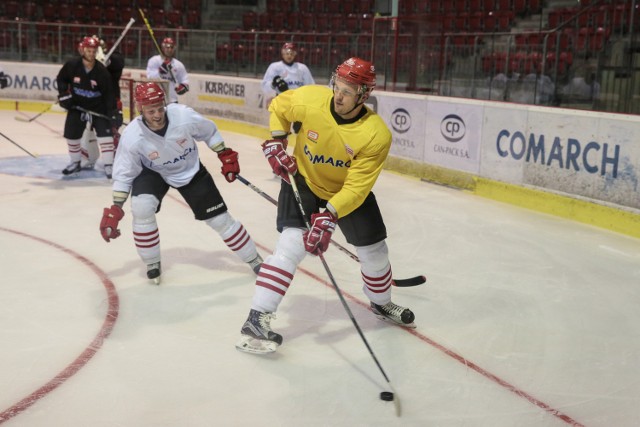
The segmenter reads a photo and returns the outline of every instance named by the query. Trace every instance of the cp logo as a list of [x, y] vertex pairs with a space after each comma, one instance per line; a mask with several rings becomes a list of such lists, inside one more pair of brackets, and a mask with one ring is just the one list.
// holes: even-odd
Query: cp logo
[[410, 129], [411, 125], [411, 117], [408, 111], [401, 108], [399, 108], [392, 112], [391, 120], [391, 124], [394, 130], [400, 134], [405, 133]]
[[441, 122], [440, 128], [442, 136], [448, 141], [454, 143], [460, 141], [465, 135], [466, 131], [466, 127], [464, 122], [462, 118], [454, 114], [446, 115]]

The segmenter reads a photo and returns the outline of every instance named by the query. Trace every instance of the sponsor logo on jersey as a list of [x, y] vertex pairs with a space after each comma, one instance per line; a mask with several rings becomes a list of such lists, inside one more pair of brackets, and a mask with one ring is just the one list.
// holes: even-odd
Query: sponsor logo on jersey
[[79, 83], [81, 82], [81, 78], [79, 77], [74, 77], [73, 82], [75, 83]]
[[312, 141], [316, 143], [319, 137], [318, 133], [312, 130], [308, 130], [307, 133], [307, 138]]
[[179, 156], [174, 158], [173, 160], [169, 160], [164, 162], [163, 165], [167, 165], [177, 163], [186, 160], [186, 157], [195, 149], [191, 148], [188, 148], [184, 150], [183, 154]]
[[339, 159], [335, 159], [332, 157], [327, 157], [321, 154], [317, 154], [315, 155], [310, 152], [308, 145], [305, 145], [304, 152], [308, 159], [312, 164], [322, 164], [329, 165], [340, 168], [346, 168], [350, 167], [352, 161], [346, 161]]
[[178, 146], [179, 144], [182, 148], [184, 145], [187, 141], [187, 139], [185, 138], [178, 140], [177, 142]]
[[98, 86], [97, 82], [94, 80], [90, 80], [91, 87], [93, 88], [97, 86]]
[[148, 155], [148, 158], [153, 161], [153, 160], [157, 160], [155, 159], [159, 158], [159, 154], [156, 150]]
[[354, 152], [352, 148], [347, 144], [345, 144], [345, 150], [347, 154], [350, 158], [353, 158], [354, 156]]

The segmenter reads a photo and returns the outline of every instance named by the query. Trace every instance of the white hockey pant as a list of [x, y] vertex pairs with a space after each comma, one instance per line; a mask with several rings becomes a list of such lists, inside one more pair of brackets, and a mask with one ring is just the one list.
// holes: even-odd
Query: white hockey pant
[[247, 262], [254, 260], [258, 255], [255, 243], [249, 234], [240, 222], [234, 219], [227, 211], [205, 221], [210, 227], [218, 233], [225, 243], [242, 261]]
[[304, 230], [297, 228], [287, 228], [282, 231], [274, 252], [264, 260], [260, 271], [256, 280], [256, 285], [251, 308], [263, 312], [276, 312], [279, 305], [286, 293], [293, 279], [297, 267], [307, 254], [304, 247], [302, 235]]
[[131, 198], [131, 208], [133, 220], [133, 234], [134, 240], [138, 254], [146, 265], [161, 261], [159, 232], [155, 213], [159, 204], [158, 200], [155, 196], [148, 194], [142, 194]]
[[364, 283], [363, 290], [366, 296], [373, 302], [379, 305], [384, 305], [391, 301], [392, 272], [388, 255], [388, 248], [384, 240], [375, 244], [356, 248], [357, 255], [360, 261], [362, 278]]

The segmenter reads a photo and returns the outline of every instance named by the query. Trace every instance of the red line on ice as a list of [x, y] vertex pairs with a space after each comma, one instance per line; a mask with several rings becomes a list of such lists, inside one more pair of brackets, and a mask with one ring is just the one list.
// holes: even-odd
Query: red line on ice
[[107, 312], [103, 323], [99, 331], [93, 340], [79, 356], [61, 372], [43, 386], [7, 409], [0, 413], [0, 424], [16, 416], [61, 385], [89, 362], [89, 361], [102, 346], [104, 341], [110, 334], [112, 330], [119, 313], [119, 299], [115, 287], [105, 272], [98, 267], [86, 258], [70, 249], [50, 241], [24, 233], [6, 228], [0, 227], [0, 231], [8, 232], [40, 242], [60, 250], [70, 255], [77, 260], [89, 267], [101, 280], [107, 292], [108, 306]]

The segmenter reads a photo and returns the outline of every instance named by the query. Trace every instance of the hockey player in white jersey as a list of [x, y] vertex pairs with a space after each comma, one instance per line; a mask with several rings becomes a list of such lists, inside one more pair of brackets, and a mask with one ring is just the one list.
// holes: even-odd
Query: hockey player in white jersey
[[149, 58], [147, 65], [146, 72], [148, 78], [161, 78], [169, 81], [169, 99], [171, 103], [178, 103], [178, 95], [182, 95], [189, 91], [189, 83], [187, 70], [183, 63], [174, 57], [176, 44], [173, 39], [168, 37], [163, 39], [161, 46], [162, 53]]
[[227, 147], [215, 124], [187, 106], [165, 102], [165, 93], [155, 81], [138, 84], [135, 90], [136, 107], [141, 114], [128, 125], [122, 134], [113, 169], [113, 205], [104, 209], [100, 229], [103, 239], [108, 242], [119, 236], [118, 224], [124, 215], [123, 206], [130, 194], [134, 241], [140, 257], [147, 266], [147, 277], [156, 283], [160, 284], [161, 266], [160, 239], [156, 215], [169, 188], [176, 188], [191, 208], [197, 220], [203, 221], [217, 232], [229, 248], [257, 274], [262, 262], [254, 242], [241, 223], [232, 217], [210, 174], [200, 161], [196, 141], [205, 141], [209, 148], [216, 152], [222, 164], [221, 172], [228, 182], [233, 182], [240, 171], [237, 152]]
[[[268, 67], [262, 81], [262, 88], [265, 101], [265, 108], [268, 108], [271, 101], [277, 95], [290, 89], [295, 89], [301, 86], [315, 84], [315, 82], [308, 67], [302, 63], [294, 61], [297, 54], [295, 43], [288, 42], [283, 45], [281, 50], [282, 60], [271, 63]], [[293, 123], [293, 131], [297, 133], [300, 128], [300, 122]]]

